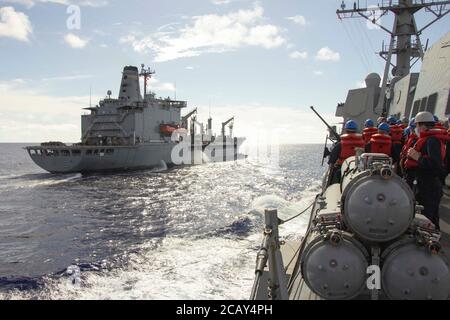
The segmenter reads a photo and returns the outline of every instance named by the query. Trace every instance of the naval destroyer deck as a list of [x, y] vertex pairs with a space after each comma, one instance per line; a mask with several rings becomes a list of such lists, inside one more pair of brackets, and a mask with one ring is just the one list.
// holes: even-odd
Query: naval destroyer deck
[[[286, 274], [288, 279], [295, 277], [297, 278], [293, 283], [289, 296], [289, 300], [325, 300], [313, 292], [312, 292], [305, 282], [301, 275], [300, 270], [295, 270], [295, 265], [293, 262], [298, 260], [302, 242], [287, 241], [287, 242], [282, 243], [281, 250], [283, 261], [283, 265], [286, 266]], [[441, 244], [443, 247], [443, 252], [450, 261], [450, 176], [447, 180], [447, 185], [444, 189], [444, 195], [441, 202], [440, 208], [441, 230], [442, 235]], [[266, 300], [269, 295], [268, 288], [267, 286], [261, 286], [258, 291], [256, 300]], [[265, 271], [261, 280], [261, 283], [268, 283], [269, 275], [270, 270]], [[370, 293], [366, 292], [357, 299], [370, 299]]]

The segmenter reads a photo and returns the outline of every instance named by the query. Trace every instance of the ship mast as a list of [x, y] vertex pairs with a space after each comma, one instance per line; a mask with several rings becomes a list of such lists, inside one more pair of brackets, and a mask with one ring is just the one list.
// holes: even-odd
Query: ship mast
[[[413, 66], [424, 57], [424, 49], [420, 37], [421, 33], [449, 13], [450, 9], [446, 6], [450, 4], [450, 1], [404, 0], [383, 0], [378, 6], [362, 7], [359, 5], [359, 1], [353, 3], [353, 7], [347, 10], [345, 1], [342, 0], [341, 9], [336, 11], [340, 20], [351, 18], [362, 18], [366, 19], [388, 33], [391, 37], [389, 46], [384, 46], [378, 54], [386, 61], [380, 98], [374, 113], [381, 115], [386, 115], [385, 104], [384, 98], [387, 90], [389, 77], [389, 72], [392, 67], [392, 75], [395, 77], [403, 77], [409, 74]], [[433, 20], [420, 29], [417, 26], [415, 16], [422, 9], [433, 15]], [[395, 17], [392, 29], [390, 30], [382, 25], [380, 19], [389, 13], [393, 13]], [[396, 56], [396, 61], [393, 63], [393, 56]], [[380, 12], [378, 16], [376, 11]]]
[[151, 78], [152, 75], [156, 72], [149, 67], [146, 69], [144, 64], [142, 64], [141, 67], [141, 71], [139, 75], [140, 76], [144, 77], [144, 100], [147, 94], [147, 86], [148, 82]]

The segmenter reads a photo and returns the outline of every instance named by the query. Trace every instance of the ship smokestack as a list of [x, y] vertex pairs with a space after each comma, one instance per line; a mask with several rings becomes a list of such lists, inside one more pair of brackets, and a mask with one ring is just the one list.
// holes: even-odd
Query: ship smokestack
[[125, 100], [129, 102], [137, 102], [142, 101], [142, 98], [140, 90], [139, 77], [139, 72], [137, 67], [131, 66], [126, 66], [123, 71], [123, 75], [122, 77], [119, 96], [119, 100]]

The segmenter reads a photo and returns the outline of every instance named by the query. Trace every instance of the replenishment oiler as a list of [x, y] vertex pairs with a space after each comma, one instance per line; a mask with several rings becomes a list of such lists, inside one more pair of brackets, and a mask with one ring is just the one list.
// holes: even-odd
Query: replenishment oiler
[[[209, 119], [206, 130], [196, 119], [197, 108], [181, 117], [181, 110], [187, 108], [187, 101], [175, 101], [170, 98], [157, 98], [154, 92], [147, 92], [147, 83], [155, 72], [143, 65], [141, 70], [134, 66], [126, 66], [123, 71], [118, 99], [111, 98], [111, 90], [105, 99], [101, 100], [97, 106], [83, 109], [91, 113], [81, 117], [82, 136], [81, 143], [70, 145], [60, 142], [43, 143], [39, 146], [30, 146], [25, 148], [34, 162], [49, 173], [80, 173], [107, 172], [145, 169], [162, 166], [208, 162], [217, 162], [241, 159], [246, 157], [238, 152], [245, 139], [233, 137], [234, 117], [223, 123], [221, 136], [214, 136], [212, 132], [212, 118]], [[144, 77], [144, 94], [141, 95], [139, 77]], [[174, 148], [178, 146], [184, 142], [185, 150], [175, 152]], [[226, 127], [230, 129], [227, 136]], [[201, 161], [194, 161], [197, 157]]]
[[[277, 209], [268, 209], [265, 213], [264, 239], [257, 257], [254, 284], [250, 299], [315, 300], [329, 299], [338, 300], [360, 299], [425, 300], [448, 300], [450, 296], [450, 268], [448, 251], [450, 246], [450, 198], [446, 186], [440, 209], [440, 230], [422, 214], [424, 208], [416, 201], [413, 189], [394, 171], [392, 158], [382, 153], [367, 153], [362, 149], [356, 150], [356, 155], [346, 159], [342, 165], [340, 182], [333, 183], [331, 166], [323, 180], [322, 191], [302, 214], [310, 213], [309, 225], [306, 232], [299, 241], [284, 241], [279, 231], [279, 225], [290, 221], [298, 216], [283, 221], [278, 218]], [[390, 45], [382, 48], [380, 55], [386, 62], [383, 78], [374, 72], [366, 77], [366, 88], [350, 90], [345, 103], [338, 104], [336, 116], [343, 118], [344, 123], [351, 119], [362, 127], [365, 120], [381, 118], [393, 115], [398, 119], [415, 117], [419, 112], [427, 111], [444, 120], [450, 113], [450, 31], [431, 47], [422, 44], [420, 36], [426, 28], [450, 13], [450, 1], [426, 1], [400, 0], [396, 1], [381, 1], [376, 9], [361, 7], [355, 1], [348, 9], [345, 0], [337, 12], [339, 19], [364, 17], [391, 35]], [[389, 29], [380, 23], [380, 17], [373, 16], [373, 10], [380, 12], [381, 17], [391, 13], [394, 17], [393, 29]], [[432, 13], [432, 21], [419, 30], [415, 16], [421, 13]], [[340, 138], [333, 128], [327, 124], [331, 138], [335, 142]], [[417, 73], [411, 71], [414, 63], [421, 63], [421, 71]]]

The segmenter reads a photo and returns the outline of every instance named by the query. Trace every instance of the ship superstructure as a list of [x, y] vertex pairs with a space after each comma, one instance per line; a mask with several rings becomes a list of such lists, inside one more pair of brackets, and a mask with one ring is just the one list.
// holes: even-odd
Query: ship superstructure
[[[365, 120], [369, 118], [376, 119], [381, 116], [394, 115], [398, 118], [412, 118], [420, 111], [429, 111], [442, 119], [450, 113], [450, 62], [450, 31], [440, 40], [430, 48], [421, 40], [421, 36], [426, 29], [450, 13], [450, 1], [396, 0], [398, 1], [381, 1], [377, 7], [361, 7], [358, 2], [347, 8], [347, 4], [343, 1], [341, 7], [337, 12], [339, 19], [358, 18], [363, 18], [368, 20], [390, 35], [389, 45], [383, 44], [382, 48], [378, 54], [386, 62], [384, 71], [382, 76], [376, 73], [369, 74], [366, 79], [366, 88], [360, 88], [349, 91], [345, 103], [339, 104], [336, 111], [336, 116], [343, 118], [344, 122], [350, 119], [354, 120], [362, 127]], [[431, 21], [422, 27], [417, 25], [415, 15], [421, 12], [428, 12], [432, 17]], [[394, 16], [394, 22], [391, 30], [381, 24], [380, 19], [390, 13]], [[420, 73], [410, 72], [417, 63], [422, 63]]]

